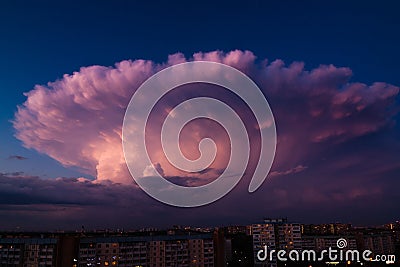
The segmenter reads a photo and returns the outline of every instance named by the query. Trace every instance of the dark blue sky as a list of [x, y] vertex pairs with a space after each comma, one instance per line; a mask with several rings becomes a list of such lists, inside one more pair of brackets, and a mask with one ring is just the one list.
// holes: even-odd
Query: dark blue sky
[[[7, 173], [19, 171], [45, 177], [69, 176], [75, 177], [81, 174], [77, 171], [65, 168], [49, 157], [23, 148], [21, 143], [13, 136], [14, 132], [11, 122], [17, 109], [27, 98], [22, 94], [31, 90], [37, 84], [45, 84], [77, 71], [83, 66], [98, 65], [112, 66], [116, 62], [126, 59], [147, 59], [163, 63], [169, 54], [181, 52], [190, 57], [193, 53], [217, 50], [228, 51], [236, 49], [252, 51], [259, 59], [282, 59], [288, 64], [294, 61], [303, 61], [307, 70], [323, 64], [332, 64], [339, 67], [350, 67], [353, 72], [352, 80], [368, 84], [378, 81], [400, 86], [400, 21], [398, 1], [207, 1], [24, 1], [13, 1], [5, 0], [0, 5], [0, 85], [2, 96], [0, 100], [0, 173]], [[22, 161], [9, 159], [10, 155], [21, 155], [30, 159]]]

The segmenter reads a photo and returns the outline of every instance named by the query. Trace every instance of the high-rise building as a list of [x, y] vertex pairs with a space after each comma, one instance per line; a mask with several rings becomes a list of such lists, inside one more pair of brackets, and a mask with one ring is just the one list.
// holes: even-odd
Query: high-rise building
[[288, 223], [286, 219], [266, 219], [261, 223], [257, 224], [253, 224], [250, 231], [253, 237], [253, 242], [254, 262], [255, 266], [266, 266], [273, 267], [277, 266], [277, 262], [275, 254], [272, 259], [268, 258], [264, 261], [259, 261], [257, 257], [257, 252], [267, 246], [269, 251], [274, 250], [284, 250], [288, 251], [290, 250], [301, 249], [301, 225], [297, 223]]
[[395, 254], [395, 234], [391, 231], [369, 230], [364, 231], [359, 231], [356, 236], [357, 236], [357, 240], [358, 248], [364, 250], [368, 250], [372, 251], [376, 256], [377, 254], [386, 255]]

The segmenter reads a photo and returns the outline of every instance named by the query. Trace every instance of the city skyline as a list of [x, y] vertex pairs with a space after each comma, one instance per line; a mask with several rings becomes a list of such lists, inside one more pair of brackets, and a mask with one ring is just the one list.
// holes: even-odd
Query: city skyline
[[[376, 225], [398, 220], [400, 212], [400, 160], [400, 115], [399, 37], [396, 33], [400, 25], [395, 3], [359, 5], [340, 1], [328, 4], [308, 2], [303, 5], [291, 0], [286, 3], [225, 1], [214, 3], [210, 1], [197, 2], [194, 9], [189, 3], [173, 2], [130, 3], [126, 1], [65, 4], [40, 1], [21, 5], [9, 2], [1, 4], [0, 85], [3, 95], [0, 101], [0, 219], [0, 230], [30, 229], [34, 230], [92, 228], [124, 228], [163, 227], [179, 223], [186, 225], [212, 225], [247, 224], [265, 216], [274, 217], [286, 216], [305, 222], [319, 222], [340, 221], [357, 225]], [[222, 173], [230, 158], [230, 142], [221, 126], [208, 120], [198, 120], [183, 128], [180, 143], [183, 153], [191, 160], [199, 157], [198, 143], [204, 138], [213, 138], [219, 153], [209, 167], [194, 174], [177, 170], [163, 154], [159, 133], [163, 120], [176, 105], [185, 100], [201, 96], [213, 97], [229, 104], [243, 121], [249, 133], [251, 153], [245, 175], [230, 193], [214, 203], [199, 208], [179, 208], [166, 205], [151, 198], [136, 185], [126, 167], [122, 146], [122, 123], [128, 103], [137, 88], [152, 75], [161, 70], [180, 63], [202, 60], [226, 64], [248, 75], [258, 86], [268, 101], [275, 119], [277, 138], [276, 156], [268, 177], [256, 192], [249, 194], [247, 189], [256, 165], [260, 143], [254, 116], [237, 96], [217, 86], [198, 84], [179, 87], [161, 101], [152, 114], [146, 137], [155, 169], [171, 182], [184, 186], [197, 186], [209, 183]]]
[[[22, 266], [28, 264], [48, 266], [157, 266], [267, 266], [271, 267], [282, 266], [302, 266], [307, 265], [328, 266], [332, 265], [339, 266], [386, 266], [390, 264], [398, 265], [400, 222], [392, 223], [377, 228], [361, 228], [342, 223], [320, 224], [303, 224], [290, 221], [286, 218], [267, 218], [258, 222], [254, 222], [249, 225], [222, 226], [207, 228], [174, 227], [162, 230], [152, 229], [142, 229], [137, 231], [115, 230], [104, 230], [88, 231], [84, 229], [74, 232], [40, 232], [36, 233], [20, 232], [0, 232], [0, 264], [7, 266]], [[331, 253], [321, 258], [313, 257], [310, 251], [321, 253], [328, 249], [333, 249], [337, 256]], [[337, 249], [345, 252], [347, 259], [338, 258]], [[370, 251], [369, 257], [362, 257], [355, 252]], [[282, 253], [288, 255], [290, 260], [281, 259]], [[264, 258], [259, 256], [269, 250], [269, 256]], [[303, 255], [297, 260], [293, 255]]]

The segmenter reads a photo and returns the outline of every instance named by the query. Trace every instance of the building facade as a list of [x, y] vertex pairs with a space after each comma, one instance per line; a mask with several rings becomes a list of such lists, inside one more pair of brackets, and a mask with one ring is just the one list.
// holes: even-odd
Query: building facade
[[5, 267], [49, 267], [56, 266], [57, 244], [57, 239], [51, 238], [0, 238], [0, 266]]
[[103, 237], [81, 238], [79, 246], [79, 251], [77, 259], [77, 266], [81, 267], [86, 266], [119, 266], [126, 267], [130, 266], [155, 267], [172, 267], [177, 266], [210, 267], [214, 267], [214, 246], [212, 234], [202, 234], [198, 235], [177, 235], [155, 236], [121, 237]]
[[187, 234], [157, 235], [131, 235], [121, 236], [109, 234], [102, 236], [82, 236], [78, 234], [66, 237], [62, 235], [57, 235], [51, 238], [37, 237], [14, 237], [0, 238], [0, 267], [80, 267], [97, 266], [144, 267], [173, 267], [177, 266], [188, 267], [213, 267], [215, 256], [213, 233], [185, 233]]
[[256, 224], [251, 225], [251, 232], [253, 240], [254, 266], [263, 266], [276, 267], [278, 264], [275, 254], [270, 260], [269, 256], [265, 261], [258, 260], [257, 256], [257, 252], [267, 246], [268, 251], [276, 250], [283, 250], [287, 251], [294, 250], [299, 250], [302, 248], [301, 235], [301, 225], [297, 223], [288, 223], [286, 219], [265, 219], [262, 223]]

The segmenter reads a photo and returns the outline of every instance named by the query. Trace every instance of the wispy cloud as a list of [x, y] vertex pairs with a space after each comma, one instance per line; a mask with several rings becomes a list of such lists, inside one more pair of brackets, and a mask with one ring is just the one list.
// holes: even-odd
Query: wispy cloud
[[6, 159], [13, 160], [26, 160], [29, 158], [19, 155], [11, 155]]
[[295, 167], [287, 170], [281, 171], [274, 171], [270, 172], [269, 176], [272, 177], [282, 176], [294, 174], [301, 172], [307, 169], [307, 167], [305, 166], [299, 165]]

